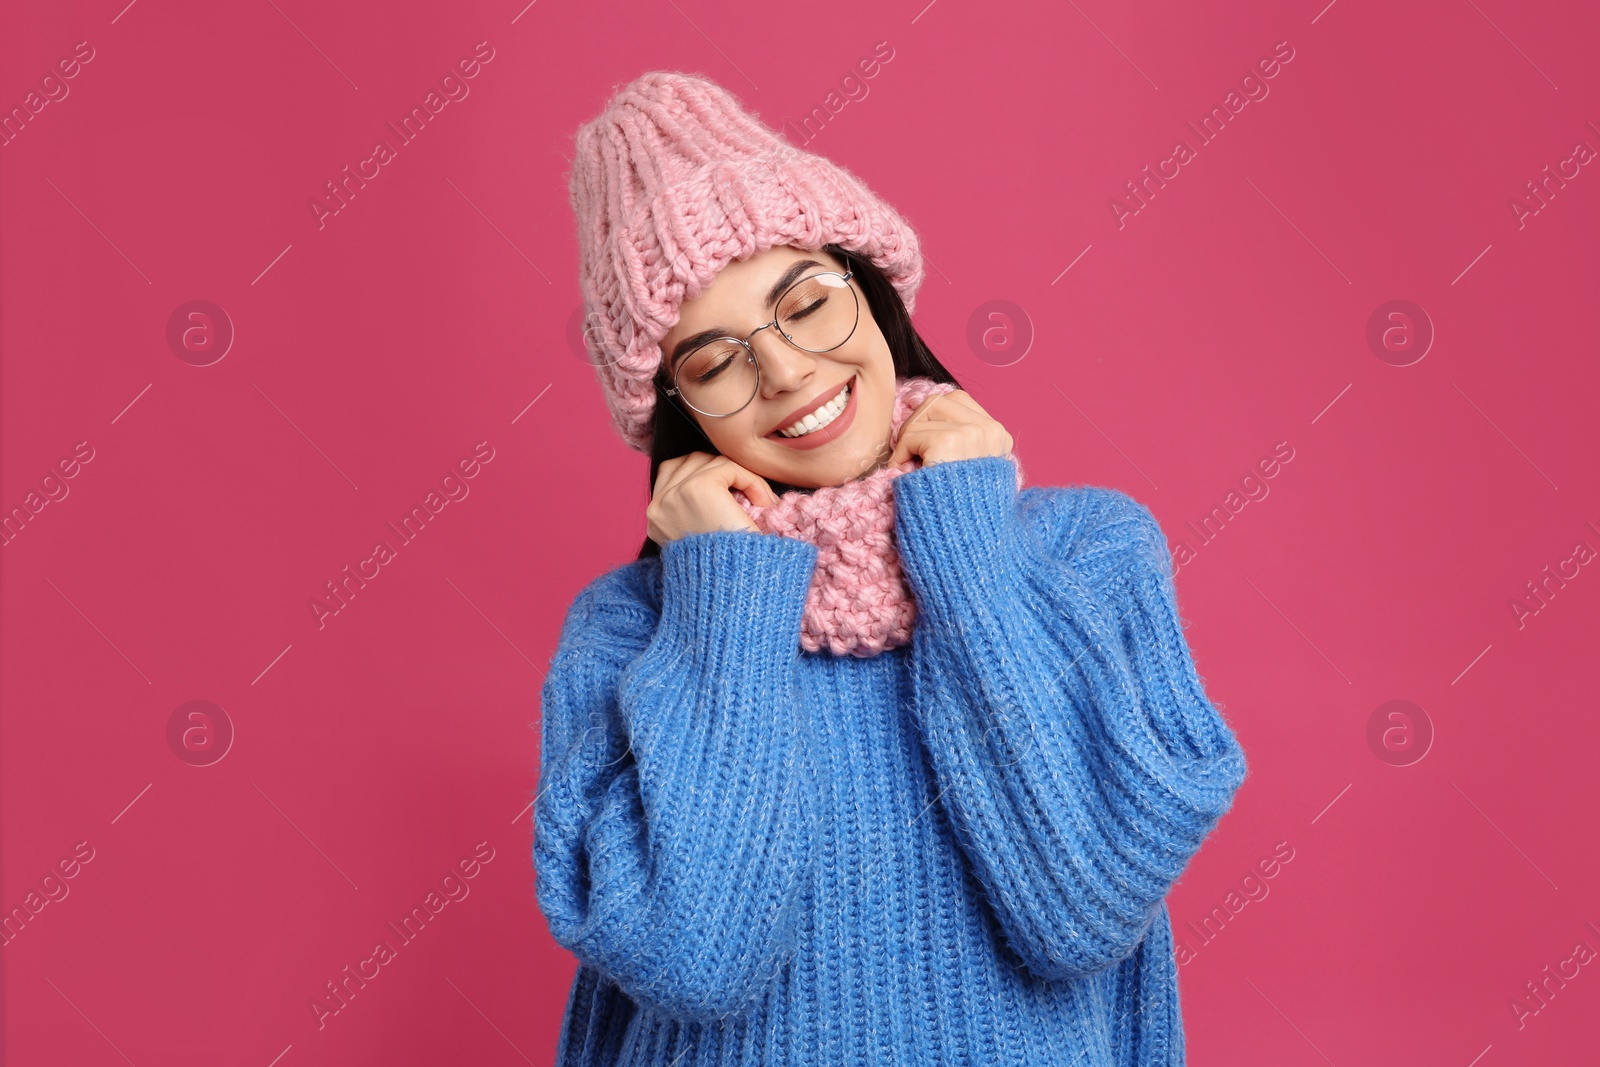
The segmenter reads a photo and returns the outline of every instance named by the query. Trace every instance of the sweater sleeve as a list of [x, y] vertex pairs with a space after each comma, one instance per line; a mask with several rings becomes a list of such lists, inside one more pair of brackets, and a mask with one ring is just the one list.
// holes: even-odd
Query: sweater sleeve
[[1150, 511], [1120, 491], [1093, 487], [1036, 490], [1020, 501], [1013, 459], [986, 457], [924, 466], [895, 480], [897, 546], [918, 604], [913, 681], [919, 722], [956, 837], [972, 863], [1007, 940], [1027, 969], [1044, 979], [1086, 977], [1129, 957], [1156, 918], [1166, 895], [1225, 811], [1247, 773], [1244, 754], [1228, 725], [1206, 696], [1183, 635], [1165, 538]]
[[661, 548], [659, 612], [651, 606], [647, 565], [626, 565], [591, 583], [569, 610], [542, 694], [540, 783], [535, 805], [536, 898], [556, 941], [609, 976], [632, 998], [677, 1019], [708, 1021], [739, 1012], [757, 1000], [794, 950], [794, 912], [810, 872], [815, 821], [813, 770], [806, 747], [810, 724], [797, 696], [800, 621], [818, 550], [807, 542], [744, 531], [719, 531], [688, 535]]

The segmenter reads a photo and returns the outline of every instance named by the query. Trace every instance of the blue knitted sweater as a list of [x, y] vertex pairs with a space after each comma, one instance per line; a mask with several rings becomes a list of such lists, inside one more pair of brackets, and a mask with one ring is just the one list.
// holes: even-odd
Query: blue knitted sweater
[[536, 898], [555, 939], [579, 959], [557, 1047], [558, 1067], [757, 1065], [1124, 1067], [1183, 1064], [1184, 1046], [1171, 927], [1164, 898], [1243, 784], [1247, 764], [1233, 732], [1205, 694], [1182, 633], [1166, 541], [1150, 510], [1116, 489], [1017, 487], [1013, 459], [985, 457], [919, 467], [894, 481], [895, 541], [919, 610], [911, 644], [867, 658], [803, 652], [798, 631], [818, 549], [801, 540], [742, 531], [694, 533], [595, 579], [570, 607], [542, 694], [540, 782], [535, 807]]

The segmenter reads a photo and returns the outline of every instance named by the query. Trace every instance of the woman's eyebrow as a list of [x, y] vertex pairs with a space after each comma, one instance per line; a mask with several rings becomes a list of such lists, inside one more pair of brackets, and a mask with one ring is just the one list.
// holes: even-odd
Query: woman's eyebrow
[[[732, 327], [714, 326], [681, 340], [674, 348], [669, 361], [669, 366], [675, 366], [680, 359], [695, 348], [718, 337], [735, 335]], [[804, 259], [793, 264], [781, 275], [768, 291], [763, 306], [772, 306], [783, 293], [806, 269], [825, 266], [814, 259]]]

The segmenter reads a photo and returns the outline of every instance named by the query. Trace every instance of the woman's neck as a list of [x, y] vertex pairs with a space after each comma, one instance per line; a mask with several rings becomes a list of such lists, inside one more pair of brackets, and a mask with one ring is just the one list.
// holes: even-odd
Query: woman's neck
[[[892, 442], [886, 440], [881, 446], [877, 455], [870, 465], [860, 473], [831, 487], [835, 487], [861, 481], [881, 471], [886, 465], [893, 452]], [[786, 493], [793, 492], [810, 494], [825, 486], [810, 487], [796, 486], [774, 480], [767, 481], [775, 494], [782, 496]]]

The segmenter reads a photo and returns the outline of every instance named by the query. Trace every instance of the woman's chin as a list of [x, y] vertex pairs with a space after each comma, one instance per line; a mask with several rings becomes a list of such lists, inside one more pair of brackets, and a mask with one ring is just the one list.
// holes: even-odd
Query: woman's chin
[[774, 473], [771, 478], [789, 485], [811, 488], [842, 485], [866, 476], [882, 468], [890, 453], [890, 448], [885, 444], [875, 448], [858, 449], [835, 456], [817, 456], [814, 462], [797, 469]]

